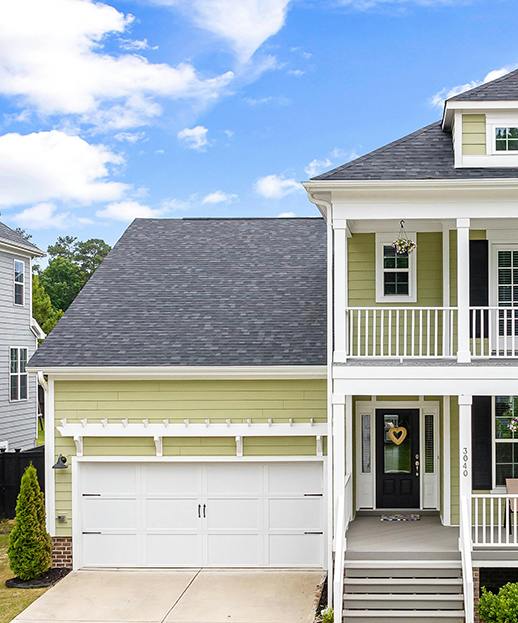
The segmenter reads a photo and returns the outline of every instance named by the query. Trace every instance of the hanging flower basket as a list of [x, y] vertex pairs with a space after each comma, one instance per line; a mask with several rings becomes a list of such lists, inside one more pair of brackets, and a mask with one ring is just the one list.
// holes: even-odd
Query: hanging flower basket
[[518, 433], [518, 417], [513, 417], [508, 425], [508, 429], [513, 433]]
[[392, 243], [392, 245], [395, 250], [397, 255], [408, 255], [413, 252], [416, 248], [416, 243], [408, 237], [404, 228], [404, 220], [400, 220], [400, 229], [399, 236]]

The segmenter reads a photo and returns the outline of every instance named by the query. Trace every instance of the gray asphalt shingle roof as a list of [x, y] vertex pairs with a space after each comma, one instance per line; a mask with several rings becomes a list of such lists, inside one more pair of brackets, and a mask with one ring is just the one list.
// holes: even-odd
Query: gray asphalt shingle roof
[[441, 122], [438, 121], [330, 171], [312, 178], [312, 180], [432, 180], [443, 179], [475, 179], [514, 178], [518, 177], [518, 169], [512, 168], [455, 168], [452, 139], [451, 134], [443, 131]]
[[163, 366], [176, 365], [197, 366], [258, 365], [324, 365], [326, 361], [326, 226], [321, 218], [302, 219], [137, 219], [129, 227], [33, 358], [29, 365], [39, 367], [70, 366]]
[[471, 89], [449, 99], [448, 101], [499, 101], [518, 100], [518, 69], [499, 78]]
[[0, 221], [0, 242], [4, 241], [10, 243], [14, 244], [17, 246], [23, 247], [30, 251], [34, 251], [36, 255], [43, 255], [43, 252], [36, 246], [27, 240], [17, 232], [6, 225]]

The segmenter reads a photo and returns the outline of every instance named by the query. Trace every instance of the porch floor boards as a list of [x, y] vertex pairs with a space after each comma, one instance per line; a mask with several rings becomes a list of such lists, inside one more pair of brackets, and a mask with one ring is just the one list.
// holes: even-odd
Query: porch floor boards
[[379, 514], [371, 516], [357, 516], [351, 523], [346, 535], [347, 542], [346, 553], [346, 560], [383, 560], [387, 559], [402, 560], [416, 559], [427, 560], [459, 560], [458, 542], [459, 534], [457, 527], [446, 527], [442, 525], [438, 516], [422, 515], [419, 521], [389, 522], [382, 522]]

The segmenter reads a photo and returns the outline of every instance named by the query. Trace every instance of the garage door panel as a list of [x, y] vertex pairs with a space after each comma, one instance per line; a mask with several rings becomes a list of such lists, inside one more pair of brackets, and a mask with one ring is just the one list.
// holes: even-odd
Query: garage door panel
[[265, 564], [262, 559], [263, 539], [261, 535], [241, 534], [209, 534], [207, 538], [207, 566], [260, 566]]
[[135, 494], [137, 487], [136, 465], [120, 463], [110, 464], [109, 470], [104, 463], [92, 463], [85, 469], [83, 468], [81, 476], [82, 486], [82, 492], [93, 494]]
[[83, 535], [83, 565], [88, 567], [99, 566], [121, 567], [138, 566], [139, 562], [139, 546], [138, 537], [134, 534], [127, 535], [113, 534], [89, 535]]
[[186, 534], [147, 534], [145, 541], [146, 545], [146, 566], [163, 566], [168, 567], [175, 566], [179, 567], [198, 566], [202, 566], [203, 562], [203, 541], [201, 535], [184, 533]]
[[323, 489], [322, 470], [321, 464], [310, 462], [306, 463], [300, 462], [292, 463], [274, 463], [268, 466], [268, 476], [269, 494], [274, 495], [315, 494], [322, 493]]
[[322, 512], [322, 505], [321, 498], [315, 498], [292, 499], [273, 499], [269, 500], [269, 513], [268, 511], [269, 522], [268, 527], [273, 530], [282, 529], [305, 530], [321, 530], [323, 521]]
[[177, 499], [147, 499], [145, 502], [145, 525], [148, 530], [190, 530], [197, 531], [199, 528], [198, 507], [199, 503], [198, 500], [186, 499], [179, 498]]
[[323, 542], [322, 535], [290, 534], [288, 535], [269, 535], [268, 539], [269, 559], [269, 566], [275, 566], [316, 567], [322, 566], [323, 562]]
[[208, 496], [223, 495], [228, 495], [229, 492], [236, 496], [243, 495], [247, 496], [262, 495], [264, 487], [264, 466], [259, 464], [250, 464], [242, 463], [236, 470], [236, 464], [215, 464], [206, 466], [207, 492]]
[[261, 524], [263, 501], [259, 499], [241, 499], [209, 499], [207, 502], [207, 508], [206, 517], [208, 530], [239, 530], [243, 529], [260, 530]]
[[201, 495], [202, 469], [201, 465], [191, 464], [182, 464], [166, 465], [158, 463], [144, 465], [142, 471], [143, 487], [145, 492], [149, 495], [170, 495], [199, 497]]
[[127, 530], [136, 531], [138, 523], [138, 511], [136, 499], [120, 499], [90, 498], [84, 498], [84, 501], [81, 516], [82, 531]]

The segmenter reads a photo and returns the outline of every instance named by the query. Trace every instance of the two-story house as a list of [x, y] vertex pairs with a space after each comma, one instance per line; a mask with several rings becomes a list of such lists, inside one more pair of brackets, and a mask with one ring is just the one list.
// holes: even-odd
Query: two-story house
[[38, 339], [43, 339], [45, 335], [32, 316], [32, 258], [43, 256], [43, 252], [16, 232], [4, 224], [0, 222], [0, 448], [7, 450], [19, 449], [24, 450], [34, 447], [37, 436], [38, 394], [36, 375], [27, 371], [26, 364], [37, 348]]
[[518, 567], [518, 515], [513, 481], [518, 475], [518, 132], [518, 71], [446, 101], [442, 120], [303, 184], [322, 219], [215, 219], [135, 220], [31, 361], [29, 370], [42, 372], [46, 380], [47, 519], [59, 562], [76, 567], [313, 567], [326, 569], [336, 621], [474, 622], [479, 580]]

